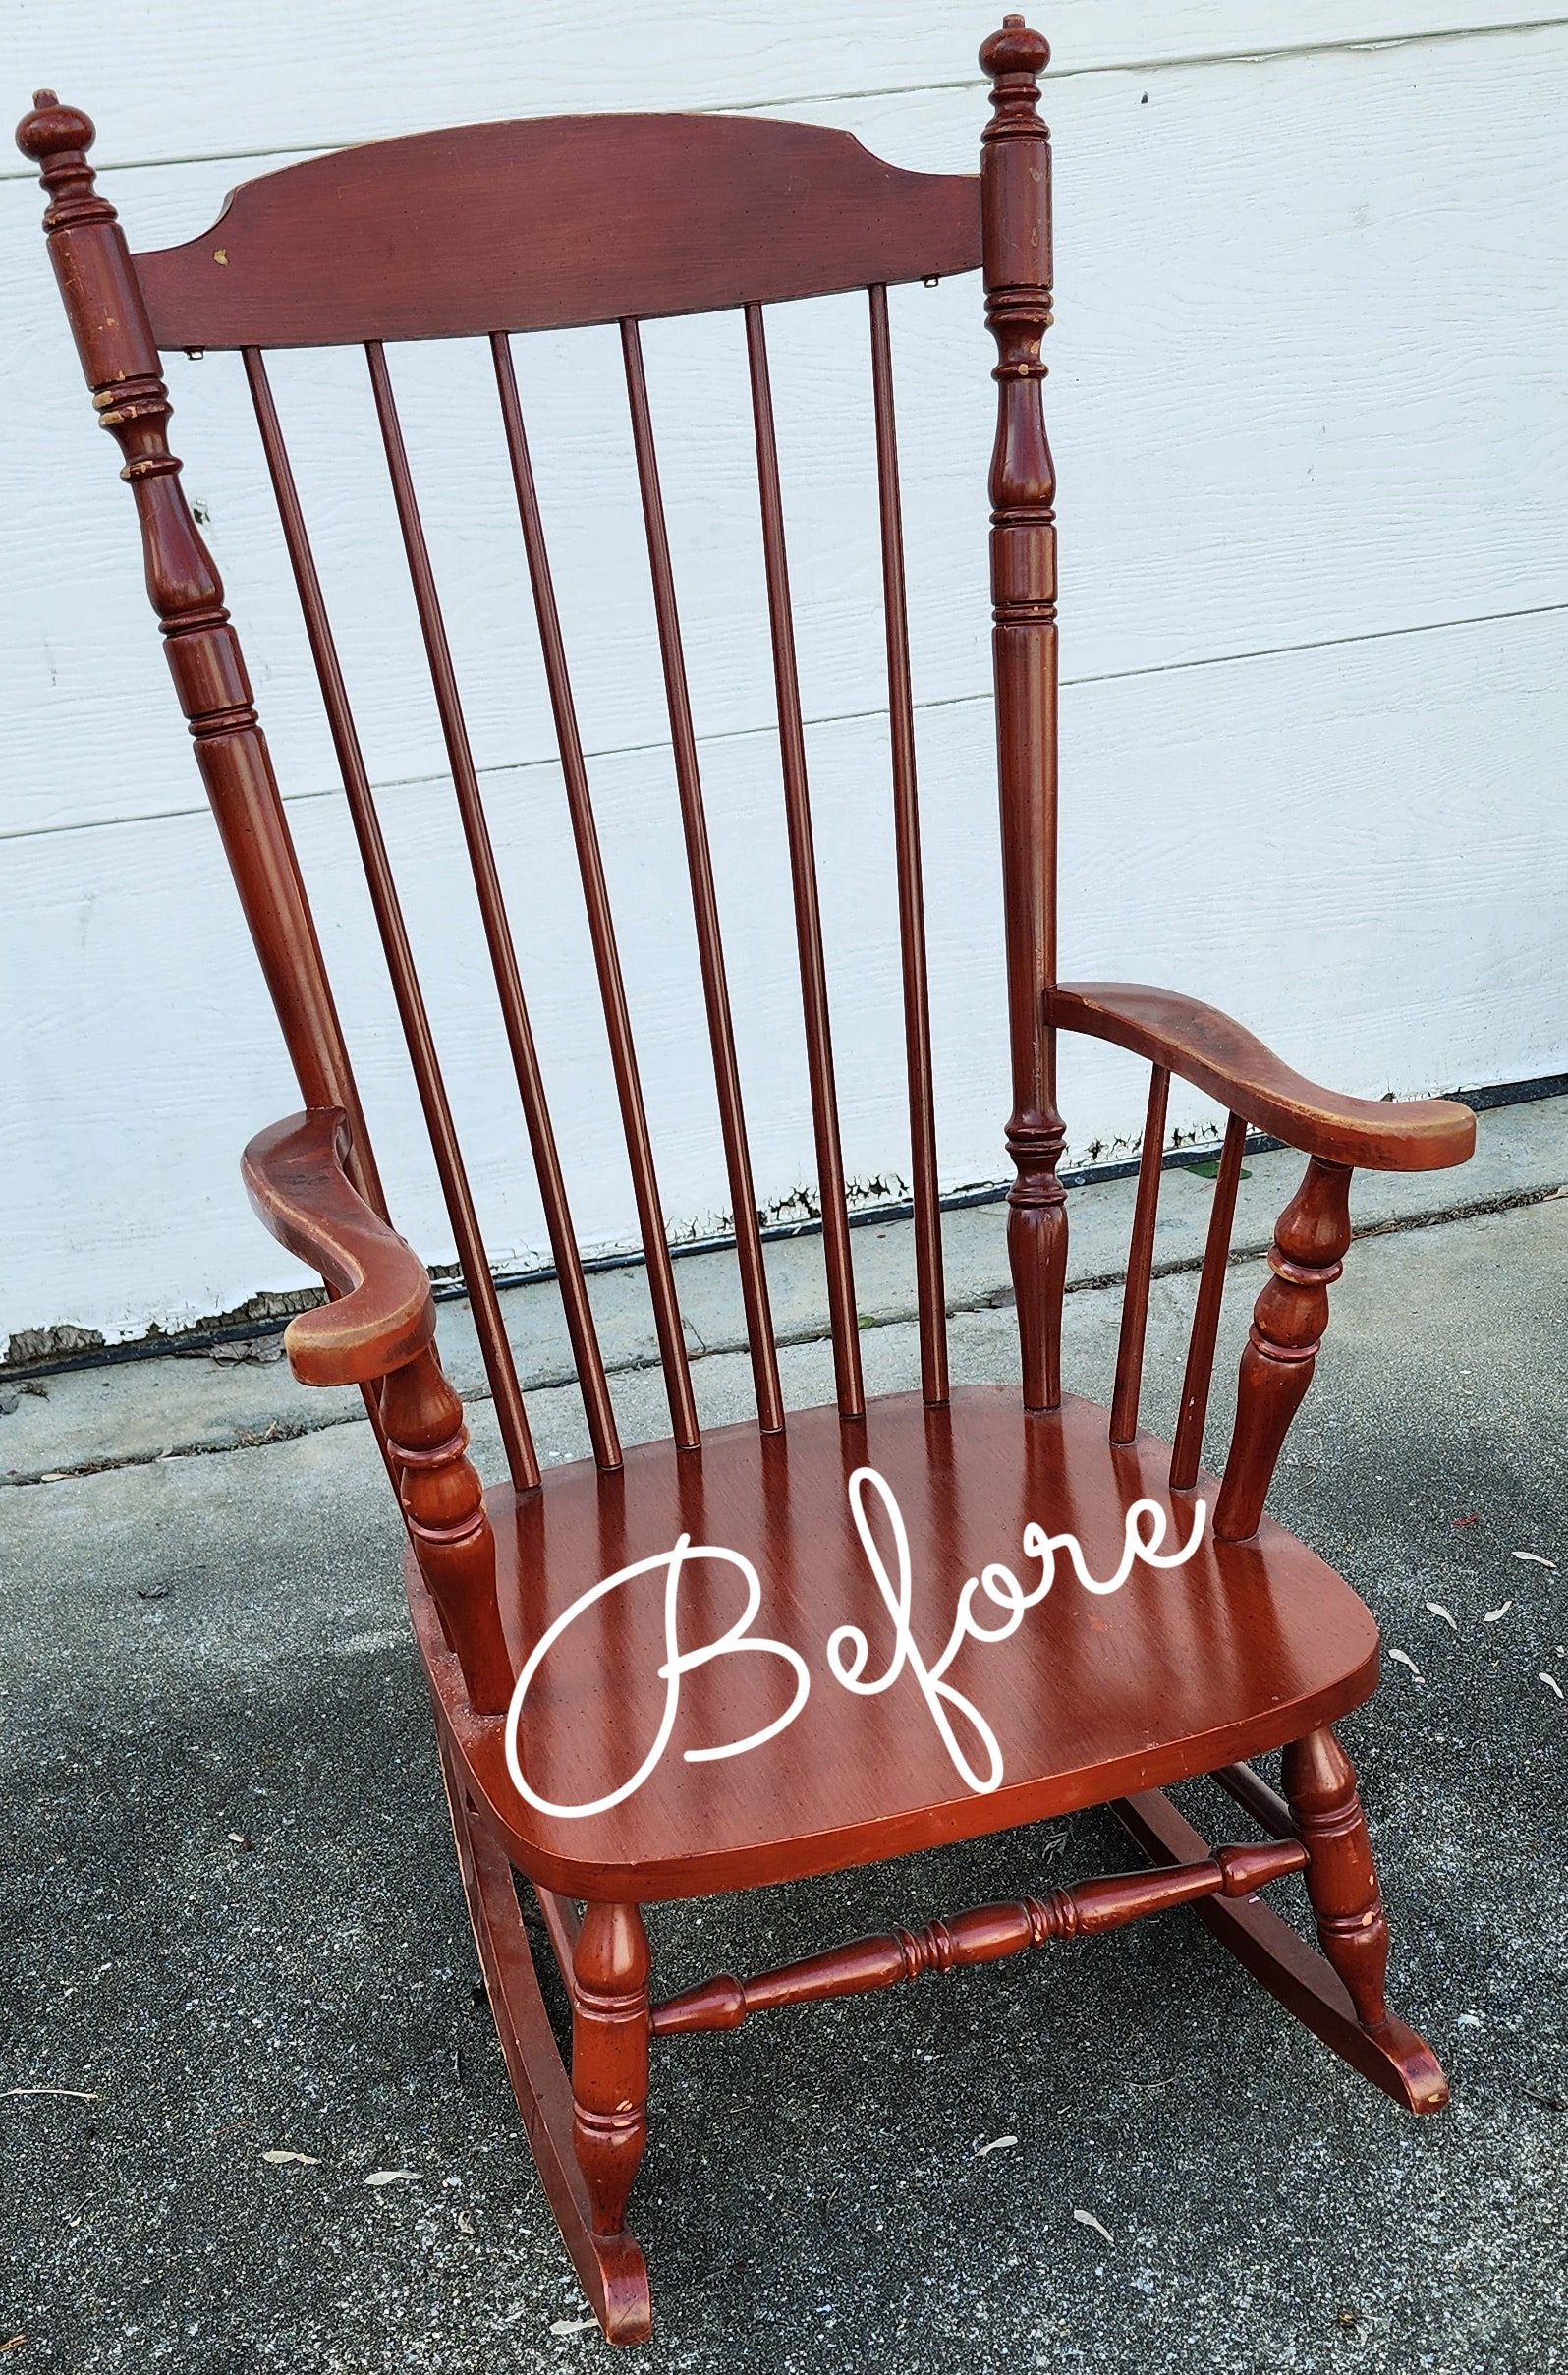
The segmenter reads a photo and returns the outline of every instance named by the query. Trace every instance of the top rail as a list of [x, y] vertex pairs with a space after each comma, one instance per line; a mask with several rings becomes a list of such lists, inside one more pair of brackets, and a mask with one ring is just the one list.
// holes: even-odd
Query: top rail
[[213, 227], [185, 244], [135, 259], [155, 341], [163, 349], [315, 346], [482, 335], [726, 309], [952, 274], [977, 267], [981, 253], [978, 179], [910, 173], [874, 157], [848, 133], [809, 124], [722, 115], [595, 115], [472, 126], [366, 144], [301, 162], [239, 186]]

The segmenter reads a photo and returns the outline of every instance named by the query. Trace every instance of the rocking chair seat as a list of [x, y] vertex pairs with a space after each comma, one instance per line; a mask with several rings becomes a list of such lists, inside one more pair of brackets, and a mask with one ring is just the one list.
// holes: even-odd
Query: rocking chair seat
[[[538, 1492], [490, 1491], [501, 1612], [515, 1673], [547, 1626], [598, 1581], [673, 1549], [679, 1538], [739, 1553], [756, 1569], [762, 1592], [751, 1634], [794, 1647], [810, 1670], [810, 1690], [793, 1724], [734, 1758], [690, 1762], [685, 1752], [745, 1740], [784, 1715], [798, 1689], [795, 1669], [766, 1651], [724, 1655], [684, 1675], [668, 1744], [642, 1786], [599, 1814], [543, 1813], [518, 1790], [507, 1766], [501, 1720], [476, 1720], [413, 1555], [405, 1569], [417, 1631], [464, 1780], [529, 1877], [566, 1896], [644, 1901], [690, 1896], [822, 1873], [1149, 1790], [1283, 1746], [1366, 1701], [1377, 1684], [1378, 1631], [1370, 1611], [1338, 1575], [1272, 1520], [1240, 1544], [1213, 1540], [1214, 1482], [1171, 1494], [1168, 1448], [1144, 1432], [1127, 1447], [1108, 1442], [1105, 1411], [1075, 1397], [1048, 1415], [1023, 1412], [1015, 1388], [974, 1386], [934, 1409], [908, 1393], [871, 1402], [862, 1423], [824, 1407], [792, 1415], [782, 1435], [745, 1424], [712, 1431], [695, 1452], [654, 1443], [630, 1449], [617, 1474], [585, 1463], [552, 1471]], [[989, 1793], [965, 1781], [909, 1665], [878, 1696], [849, 1690], [828, 1664], [828, 1638], [848, 1623], [867, 1636], [862, 1684], [886, 1674], [896, 1631], [850, 1512], [849, 1480], [868, 1465], [892, 1488], [909, 1537], [911, 1633], [928, 1669], [942, 1658], [965, 1580], [999, 1561], [1030, 1591], [1043, 1570], [1021, 1547], [1027, 1524], [1078, 1537], [1090, 1575], [1108, 1580], [1122, 1557], [1127, 1510], [1143, 1497], [1166, 1513], [1165, 1553], [1186, 1545], [1200, 1499], [1207, 1508], [1198, 1552], [1168, 1572], [1137, 1561], [1119, 1591], [1094, 1596], [1060, 1555], [1052, 1587], [1002, 1640], [965, 1638], [942, 1679], [984, 1716], [999, 1749], [1003, 1777]], [[529, 1685], [520, 1725], [522, 1769], [535, 1794], [562, 1808], [606, 1798], [634, 1776], [652, 1747], [666, 1707], [663, 1560], [607, 1591], [563, 1632]], [[746, 1612], [747, 1583], [738, 1565], [693, 1555], [681, 1569], [678, 1637], [683, 1654], [717, 1639]], [[868, 1494], [871, 1530], [894, 1585], [899, 1572], [886, 1509]], [[971, 1724], [948, 1709], [959, 1747], [981, 1778], [987, 1761]], [[1001, 1628], [1006, 1606], [980, 1596], [975, 1620]]]

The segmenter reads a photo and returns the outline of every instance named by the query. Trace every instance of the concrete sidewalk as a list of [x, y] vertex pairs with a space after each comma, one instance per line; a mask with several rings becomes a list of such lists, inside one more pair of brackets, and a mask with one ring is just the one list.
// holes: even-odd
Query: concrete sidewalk
[[[636, 2363], [668, 2370], [1095, 2368], [1247, 2375], [1350, 2366], [1472, 2375], [1565, 2368], [1565, 1833], [1568, 1663], [1568, 1100], [1484, 1115], [1478, 1162], [1456, 1176], [1357, 1184], [1359, 1225], [1317, 1381], [1290, 1443], [1273, 1505], [1363, 1591], [1394, 1650], [1378, 1699], [1343, 1728], [1362, 1775], [1395, 1938], [1394, 2003], [1431, 2037], [1455, 2083], [1448, 2114], [1413, 2122], [1294, 2026], [1182, 1913], [1106, 1940], [660, 2048], [636, 2219], [652, 2266], [657, 2335]], [[606, 2364], [545, 2209], [481, 2005], [399, 1581], [400, 1533], [356, 1396], [305, 1395], [279, 1367], [171, 1358], [46, 1379], [0, 1420], [0, 1522], [4, 1978], [0, 1980], [0, 2341], [17, 2369], [317, 2369], [364, 2375]], [[1088, 1817], [808, 1887], [663, 1910], [649, 1922], [665, 1986], [1137, 1859], [1107, 1822]], [[1076, 1196], [1069, 1382], [1107, 1394], [1131, 1184]], [[948, 1219], [955, 1371], [978, 1380], [1016, 1372], [996, 1207]], [[1210, 1184], [1170, 1175], [1150, 1323], [1148, 1423], [1168, 1432]], [[893, 1390], [915, 1374], [909, 1231], [888, 1224], [854, 1237], [869, 1389]], [[680, 1264], [703, 1418], [744, 1416], [750, 1386], [725, 1257]], [[561, 1459], [585, 1447], [551, 1287], [507, 1297], [542, 1451]], [[769, 1249], [793, 1402], [830, 1393], [816, 1240]], [[627, 1440], [664, 1425], [640, 1274], [595, 1279]], [[1260, 1248], [1300, 1159], [1250, 1157], [1236, 1244]], [[1217, 1378], [1228, 1378], [1261, 1270], [1237, 1260]], [[471, 1387], [477, 1358], [459, 1307], [442, 1316], [449, 1366]], [[474, 1406], [486, 1472], [498, 1471], [488, 1406]], [[1229, 1418], [1217, 1389], [1210, 1456]]]

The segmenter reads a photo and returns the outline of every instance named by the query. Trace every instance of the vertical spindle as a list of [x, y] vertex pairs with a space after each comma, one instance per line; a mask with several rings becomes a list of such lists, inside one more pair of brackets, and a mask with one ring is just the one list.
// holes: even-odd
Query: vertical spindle
[[696, 1448], [700, 1436], [679, 1305], [606, 883], [509, 339], [497, 333], [490, 342], [545, 671], [639, 1222], [674, 1437], [679, 1448]]
[[869, 290], [872, 372], [888, 678], [891, 762], [912, 1163], [912, 1188], [923, 1394], [928, 1405], [946, 1402], [949, 1390], [945, 1304], [935, 1139], [925, 934], [900, 490], [887, 300], [884, 286]]
[[1131, 1443], [1136, 1439], [1158, 1201], [1162, 1174], [1163, 1143], [1169, 1084], [1169, 1071], [1156, 1065], [1151, 1073], [1135, 1206], [1108, 1439], [1118, 1444]]
[[1170, 1470], [1172, 1490], [1189, 1490], [1195, 1483], [1200, 1465], [1225, 1276], [1247, 1128], [1242, 1116], [1230, 1115], [1216, 1176], [1203, 1267], [1197, 1296]]
[[751, 304], [745, 313], [758, 472], [764, 557], [790, 862], [838, 1404], [843, 1417], [863, 1416], [865, 1403], [810, 800], [790, 594], [778, 459], [761, 307]]
[[366, 351], [374, 399], [420, 623], [499, 1001], [532, 1154], [595, 1458], [602, 1468], [619, 1468], [622, 1455], [568, 1203], [563, 1174], [515, 948], [397, 408], [382, 346], [371, 343]]
[[705, 1010], [736, 1237], [736, 1247], [759, 1424], [764, 1432], [778, 1432], [785, 1424], [762, 1246], [746, 1127], [718, 909], [663, 502], [638, 322], [629, 318], [621, 324], [624, 363], [683, 828]]
[[351, 816], [460, 1262], [513, 1483], [520, 1490], [533, 1490], [540, 1478], [528, 1421], [399, 898], [264, 359], [257, 349], [246, 349], [244, 359], [262, 444]]

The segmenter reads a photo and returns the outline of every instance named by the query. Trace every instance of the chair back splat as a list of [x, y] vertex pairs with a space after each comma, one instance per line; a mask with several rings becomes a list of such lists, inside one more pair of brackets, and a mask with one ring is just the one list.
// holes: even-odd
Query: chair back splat
[[[1326, 1565], [1263, 1512], [1286, 1431], [1308, 1388], [1350, 1236], [1355, 1166], [1418, 1170], [1463, 1161], [1475, 1125], [1464, 1107], [1346, 1097], [1301, 1078], [1227, 1016], [1142, 985], [1058, 982], [1055, 477], [1043, 414], [1042, 338], [1051, 320], [1050, 153], [1037, 83], [1045, 40], [1014, 16], [983, 45], [991, 80], [979, 177], [902, 172], [818, 126], [704, 115], [478, 125], [349, 149], [243, 185], [201, 238], [134, 257], [88, 164], [89, 120], [47, 91], [18, 141], [43, 179], [48, 248], [97, 413], [124, 455], [172, 675], [307, 1110], [261, 1131], [242, 1164], [272, 1234], [322, 1277], [328, 1294], [285, 1342], [302, 1383], [363, 1387], [407, 1526], [408, 1596], [433, 1708], [464, 1890], [507, 2065], [566, 2246], [607, 2337], [644, 2339], [651, 2321], [646, 2266], [625, 2220], [645, 2141], [650, 2049], [664, 2040], [1091, 1935], [1184, 1904], [1320, 2040], [1399, 2103], [1434, 2111], [1447, 2097], [1423, 2038], [1387, 2010], [1388, 1936], [1352, 1767], [1330, 1728], [1375, 1687], [1378, 1634], [1371, 1612]], [[989, 537], [1011, 1106], [1006, 1235], [1023, 1390], [953, 1385], [950, 1371], [890, 288], [980, 269], [997, 391]], [[526, 332], [616, 331], [756, 1422], [700, 1426], [607, 856], [602, 840], [523, 396]], [[867, 1393], [767, 310], [789, 300], [855, 295], [867, 308], [920, 1388]], [[411, 930], [268, 360], [281, 349], [359, 348], [592, 1453], [541, 1474]], [[787, 1414], [644, 326], [666, 315], [727, 314], [745, 360], [790, 917], [819, 1202], [834, 1396]], [[500, 529], [526, 576], [669, 1414], [667, 1438], [623, 1446], [527, 984], [544, 952], [518, 944], [420, 482], [399, 405], [406, 341], [475, 341], [500, 486]], [[509, 1470], [486, 1491], [470, 1457], [424, 1264], [392, 1227], [285, 810], [214, 568], [168, 444], [170, 349], [228, 349], [242, 360], [371, 910], [454, 1239]], [[1148, 1865], [656, 1995], [645, 1905], [816, 1876], [1096, 1806], [1110, 1806]], [[1063, 1391], [1066, 1216], [1056, 1033], [1091, 1036], [1143, 1059], [1150, 1081], [1109, 1409]], [[1171, 1446], [1140, 1425], [1172, 1075], [1216, 1100], [1228, 1115]], [[1305, 1155], [1240, 1362], [1230, 1451], [1219, 1478], [1204, 1467], [1206, 1425], [1248, 1128]], [[1211, 1847], [1164, 1793], [1211, 1774], [1266, 1836]], [[562, 2064], [521, 1914], [515, 1875], [533, 1889], [571, 2008], [572, 2050]], [[1259, 1898], [1304, 1876], [1319, 1952]], [[1277, 1791], [1249, 1760], [1281, 1751]]]

